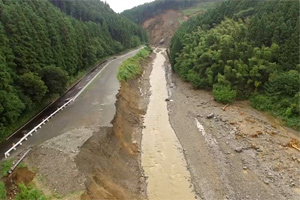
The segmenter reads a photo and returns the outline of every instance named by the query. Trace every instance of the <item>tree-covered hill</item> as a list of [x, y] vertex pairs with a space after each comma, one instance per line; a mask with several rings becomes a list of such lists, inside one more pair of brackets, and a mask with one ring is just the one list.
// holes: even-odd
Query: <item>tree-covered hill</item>
[[190, 7], [199, 3], [201, 1], [189, 0], [180, 0], [176, 1], [172, 0], [155, 0], [155, 1], [141, 5], [125, 11], [121, 13], [121, 14], [137, 24], [141, 24], [142, 23], [146, 20], [162, 13], [166, 10], [172, 9], [177, 10], [184, 9]]
[[258, 109], [268, 111], [282, 118], [286, 124], [296, 129], [300, 129], [299, 84], [299, 72], [300, 68], [299, 55], [299, 1], [234, 1], [230, 0], [222, 3], [212, 10], [204, 14], [192, 18], [181, 26], [172, 39], [171, 46], [171, 62], [174, 69], [184, 80], [189, 81], [197, 88], [212, 89], [216, 100], [227, 103], [235, 99], [250, 99], [253, 106]]
[[135, 47], [146, 40], [146, 34], [139, 26], [112, 11], [109, 6], [99, 1], [59, 1], [67, 6], [58, 6], [60, 10], [47, 0], [0, 0], [0, 119], [0, 138], [7, 136], [19, 124], [31, 115], [40, 108], [46, 102], [65, 91], [68, 83], [94, 64], [100, 59], [129, 48]]
[[114, 40], [118, 41], [126, 48], [130, 47], [132, 43], [133, 43], [140, 38], [141, 40], [146, 41], [147, 39], [147, 34], [140, 26], [121, 15], [117, 14], [111, 9], [109, 5], [98, 0], [78, 1], [54, 0], [49, 0], [63, 12], [75, 18], [86, 22], [91, 21], [100, 24], [107, 29], [110, 34]]

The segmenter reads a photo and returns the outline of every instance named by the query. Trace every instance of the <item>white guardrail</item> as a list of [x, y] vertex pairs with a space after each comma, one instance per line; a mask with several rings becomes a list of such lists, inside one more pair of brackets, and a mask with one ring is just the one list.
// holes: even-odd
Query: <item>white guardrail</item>
[[[6, 159], [7, 158], [10, 156], [10, 152], [17, 149], [15, 148], [20, 145], [21, 147], [22, 143], [22, 142], [27, 141], [29, 136], [32, 136], [35, 131], [36, 133], [38, 129], [39, 129], [47, 122], [56, 114], [60, 111], [62, 110], [72, 102], [76, 100], [78, 97], [90, 84], [111, 62], [115, 60], [111, 60], [85, 85], [77, 94], [62, 106], [58, 108], [58, 109], [45, 119], [39, 124], [18, 141], [17, 143], [12, 145], [12, 146], [9, 150], [4, 153]], [[124, 55], [117, 57], [120, 58], [121, 58], [131, 53], [138, 51], [144, 47], [142, 47], [134, 51], [128, 53]]]
[[23, 140], [24, 141], [27, 141], [29, 136], [32, 136], [35, 131], [36, 133], [38, 129], [42, 127], [42, 125], [43, 125], [51, 118], [60, 111], [62, 110], [68, 105], [76, 99], [74, 98], [71, 99], [62, 106], [58, 108], [58, 109], [45, 119], [39, 124], [18, 141], [15, 145], [14, 143], [13, 145], [9, 150], [5, 152], [5, 158], [9, 157], [10, 156], [10, 152], [17, 149], [15, 148], [20, 145], [22, 145]]

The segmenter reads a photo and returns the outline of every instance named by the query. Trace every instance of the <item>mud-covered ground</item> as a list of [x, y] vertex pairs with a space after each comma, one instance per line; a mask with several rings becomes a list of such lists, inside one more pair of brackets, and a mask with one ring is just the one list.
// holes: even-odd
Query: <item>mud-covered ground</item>
[[185, 155], [192, 177], [192, 181], [196, 191], [200, 198], [212, 200], [219, 199], [283, 199], [281, 200], [291, 199], [295, 200], [300, 199], [300, 152], [293, 148], [290, 148], [288, 144], [292, 139], [299, 139], [299, 133], [281, 126], [271, 117], [251, 108], [247, 102], [237, 102], [227, 107], [223, 112], [224, 105], [217, 103], [210, 92], [201, 90], [194, 90], [189, 83], [184, 82], [175, 74], [171, 73], [170, 65], [166, 63], [167, 76], [169, 87], [170, 100], [168, 104], [169, 114], [171, 124], [177, 135], [184, 149]]

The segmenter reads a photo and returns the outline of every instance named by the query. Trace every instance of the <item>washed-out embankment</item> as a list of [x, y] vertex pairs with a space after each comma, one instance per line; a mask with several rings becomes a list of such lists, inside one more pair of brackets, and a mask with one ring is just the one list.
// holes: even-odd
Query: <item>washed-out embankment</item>
[[112, 122], [112, 127], [84, 127], [72, 130], [49, 140], [35, 148], [25, 160], [25, 162], [29, 169], [18, 169], [14, 172], [10, 181], [5, 181], [7, 185], [8, 196], [13, 197], [19, 192], [18, 184], [23, 182], [27, 185], [31, 182], [51, 199], [58, 199], [57, 196], [64, 200], [69, 200], [81, 199], [85, 200], [92, 199], [146, 199], [146, 182], [141, 163], [141, 142], [143, 126], [143, 117], [146, 112], [150, 94], [149, 76], [152, 70], [152, 61], [155, 54], [151, 54], [148, 58], [141, 62], [140, 64], [143, 69], [143, 73], [138, 78], [121, 83], [121, 88], [116, 96], [116, 112]]
[[75, 159], [75, 161], [80, 171], [84, 173], [87, 178], [86, 185], [86, 191], [81, 198], [85, 200], [88, 199], [146, 199], [146, 182], [141, 165], [141, 143], [143, 124], [143, 116], [146, 112], [149, 96], [149, 76], [151, 72], [151, 55], [147, 60], [142, 62], [143, 73], [139, 78], [121, 83], [121, 88], [117, 94], [116, 109], [116, 113], [112, 122], [113, 127], [103, 127], [90, 138], [81, 148], [80, 152]]

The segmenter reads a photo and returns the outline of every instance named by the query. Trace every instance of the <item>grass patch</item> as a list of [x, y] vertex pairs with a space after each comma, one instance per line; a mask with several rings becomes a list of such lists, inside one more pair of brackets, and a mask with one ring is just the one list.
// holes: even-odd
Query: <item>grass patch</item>
[[6, 199], [6, 188], [4, 183], [2, 182], [0, 182], [0, 199]]
[[283, 125], [285, 125], [294, 129], [295, 130], [299, 131], [300, 129], [300, 125], [299, 116], [300, 110], [298, 101], [299, 97], [293, 98], [295, 97], [284, 97], [272, 96], [264, 94], [257, 94], [255, 95], [254, 95], [250, 98], [251, 106], [259, 110], [264, 111], [274, 116], [279, 118], [283, 121]]
[[182, 12], [185, 16], [189, 16], [197, 13], [201, 11], [203, 12], [207, 12], [206, 11], [215, 7], [217, 2], [202, 2], [197, 5], [197, 6], [189, 8], [189, 9], [182, 10]]
[[20, 164], [19, 162], [18, 168], [22, 168], [27, 166], [25, 164], [21, 162]]
[[24, 184], [19, 184], [20, 192], [15, 198], [15, 200], [48, 200], [48, 198], [39, 190], [38, 189], [31, 186], [27, 186]]
[[152, 50], [148, 47], [145, 47], [145, 48], [138, 52], [135, 56], [128, 59], [123, 62], [120, 67], [118, 71], [117, 77], [120, 82], [125, 81], [127, 81], [131, 79], [134, 79], [143, 72], [140, 66], [140, 61], [143, 60], [148, 57], [151, 51]]
[[235, 99], [237, 94], [236, 91], [231, 89], [230, 86], [226, 86], [222, 85], [214, 84], [213, 89], [213, 93], [214, 97], [217, 101], [222, 103], [225, 104], [230, 103]]
[[9, 171], [13, 165], [13, 159], [8, 160], [4, 161], [1, 167], [1, 173], [3, 176], [7, 176]]

